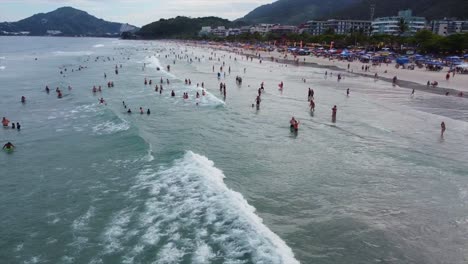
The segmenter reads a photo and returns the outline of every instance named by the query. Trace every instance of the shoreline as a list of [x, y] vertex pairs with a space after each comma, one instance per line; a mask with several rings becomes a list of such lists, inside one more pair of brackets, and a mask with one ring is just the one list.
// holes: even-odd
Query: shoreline
[[[239, 55], [252, 57], [258, 60], [259, 59], [258, 55], [260, 54], [260, 58], [264, 61], [290, 65], [298, 67], [302, 66], [326, 69], [352, 74], [359, 76], [371, 78], [383, 81], [392, 84], [393, 82], [392, 77], [388, 77], [380, 75], [375, 70], [376, 67], [371, 64], [358, 62], [359, 63], [370, 66], [369, 71], [365, 72], [356, 72], [353, 68], [352, 72], [345, 67], [338, 64], [350, 64], [356, 67], [356, 62], [340, 61], [329, 60], [324, 58], [305, 56], [300, 57], [296, 60], [278, 57], [278, 55], [285, 56], [277, 52], [267, 52], [261, 51], [256, 54], [247, 52], [239, 48], [237, 52], [231, 49], [225, 48], [221, 48], [218, 46], [209, 46], [209, 48], [235, 53]], [[438, 87], [427, 86], [427, 84], [422, 84], [408, 78], [397, 76], [398, 80], [396, 86], [402, 88], [411, 89], [446, 96], [446, 92], [450, 92], [447, 96], [451, 96], [463, 98], [468, 98], [467, 91], [462, 89], [443, 87], [439, 85]], [[417, 71], [421, 74], [429, 75], [431, 72], [425, 72]], [[321, 60], [326, 60], [331, 63], [320, 63]], [[313, 61], [301, 61], [298, 59], [307, 59]], [[445, 70], [440, 72], [432, 72], [433, 73], [438, 73], [445, 74]], [[377, 73], [377, 78], [373, 75]], [[463, 96], [458, 95], [463, 92]], [[289, 53], [288, 56], [292, 56]], [[466, 81], [468, 83], [468, 77]], [[466, 84], [468, 90], [468, 84], [467, 85]]]

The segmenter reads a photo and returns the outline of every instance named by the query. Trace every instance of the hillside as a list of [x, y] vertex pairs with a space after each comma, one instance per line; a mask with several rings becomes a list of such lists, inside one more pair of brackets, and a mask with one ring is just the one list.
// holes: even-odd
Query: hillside
[[244, 24], [241, 22], [232, 22], [226, 19], [215, 17], [189, 18], [190, 17], [177, 16], [179, 17], [168, 19], [161, 19], [157, 21], [144, 26], [137, 32], [137, 35], [142, 38], [149, 39], [178, 38], [185, 38], [196, 37], [202, 26], [210, 26], [214, 27], [219, 26], [231, 27], [240, 26]]
[[[51, 34], [46, 31], [55, 31], [56, 35], [69, 36], [75, 36], [79, 35], [88, 36], [96, 36], [119, 35], [122, 25], [121, 23], [109, 22], [102, 19], [99, 19], [83, 11], [69, 7], [63, 7], [48, 13], [42, 13], [36, 14], [28, 18], [15, 22], [7, 23], [9, 22], [0, 23], [0, 32], [15, 32], [28, 31], [32, 35], [38, 36]], [[122, 28], [132, 28], [132, 26], [125, 26]]]
[[270, 23], [293, 24], [299, 24], [309, 20], [329, 17], [332, 14], [338, 10], [343, 9], [359, 2], [361, 0], [280, 0], [273, 3], [261, 6], [255, 9], [239, 20], [251, 23]]
[[[406, 0], [373, 0], [376, 2], [375, 11], [375, 17], [390, 16], [396, 15], [399, 10], [408, 9], [413, 9], [413, 15], [425, 17], [429, 20], [434, 19], [441, 19], [445, 17], [455, 17], [461, 19], [468, 19], [468, 0], [414, 0], [410, 1]], [[358, 3], [348, 7], [335, 13], [335, 17], [339, 18], [362, 19], [369, 19], [369, 8], [371, 0], [362, 0]]]
[[446, 17], [454, 17], [468, 19], [468, 0], [414, 0], [410, 1], [406, 0], [337, 0], [333, 1], [325, 0], [280, 0], [270, 4], [264, 5], [255, 9], [239, 20], [254, 23], [270, 23], [293, 24], [299, 24], [308, 20], [319, 19], [341, 18], [352, 19], [370, 19], [370, 2], [376, 3], [375, 13], [374, 17], [391, 16], [396, 15], [398, 11], [409, 8], [413, 10], [413, 14], [426, 17], [428, 19], [438, 19]]

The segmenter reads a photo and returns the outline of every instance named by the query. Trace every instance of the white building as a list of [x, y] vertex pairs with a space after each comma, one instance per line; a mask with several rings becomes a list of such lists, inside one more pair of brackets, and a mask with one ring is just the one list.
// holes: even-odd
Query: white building
[[220, 26], [216, 28], [211, 30], [211, 34], [212, 34], [218, 37], [225, 37], [227, 32], [226, 28], [224, 26]]
[[254, 34], [255, 33], [259, 33], [263, 35], [269, 32], [270, 32], [272, 27], [276, 26], [276, 24], [259, 24], [250, 28], [250, 33]]
[[308, 21], [305, 25], [306, 30], [309, 34], [314, 35], [323, 35], [326, 31], [331, 29], [335, 34], [342, 35], [346, 35], [355, 32], [361, 32], [364, 34], [370, 34], [371, 21], [365, 20], [347, 20], [332, 19], [325, 21]]
[[468, 33], [468, 21], [466, 20], [464, 21], [452, 19], [442, 19], [444, 20], [439, 20], [431, 21], [430, 26], [432, 32], [441, 36], [447, 36], [452, 34], [463, 33]]
[[408, 26], [407, 30], [402, 35], [413, 35], [417, 32], [426, 28], [426, 19], [423, 17], [416, 17], [412, 16], [412, 11], [408, 9], [409, 10], [399, 11], [397, 16], [376, 18], [371, 24], [372, 28], [372, 34], [374, 35], [378, 34], [397, 35], [401, 35], [399, 24], [402, 18]]
[[200, 36], [203, 36], [211, 34], [212, 30], [213, 29], [209, 26], [205, 26], [203, 27], [202, 27], [199, 33]]

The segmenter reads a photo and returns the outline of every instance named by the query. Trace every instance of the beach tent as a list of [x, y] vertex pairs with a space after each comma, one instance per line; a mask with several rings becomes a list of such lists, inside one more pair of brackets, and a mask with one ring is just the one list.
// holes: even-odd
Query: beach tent
[[409, 63], [409, 59], [406, 57], [400, 57], [396, 59], [396, 63], [401, 64], [401, 65]]

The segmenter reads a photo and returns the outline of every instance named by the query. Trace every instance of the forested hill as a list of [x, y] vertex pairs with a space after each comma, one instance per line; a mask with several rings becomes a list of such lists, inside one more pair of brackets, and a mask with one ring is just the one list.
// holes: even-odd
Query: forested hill
[[145, 39], [153, 39], [176, 38], [187, 38], [196, 37], [202, 26], [210, 26], [214, 27], [221, 26], [230, 27], [241, 26], [245, 24], [241, 22], [232, 22], [226, 19], [215, 17], [209, 17], [193, 18], [178, 16], [179, 17], [168, 19], [161, 19], [158, 21], [149, 24], [142, 27], [137, 33], [138, 36]]
[[459, 19], [468, 19], [468, 0], [375, 0], [279, 0], [271, 4], [263, 5], [255, 9], [239, 20], [251, 23], [266, 23], [299, 24], [309, 20], [318, 19], [344, 18], [349, 19], [370, 19], [370, 9], [371, 3], [375, 3], [375, 13], [374, 17], [391, 16], [396, 15], [399, 10], [412, 9], [414, 15], [426, 17], [428, 19], [441, 19], [445, 17], [455, 17]]
[[[110, 22], [95, 17], [83, 11], [70, 7], [63, 7], [48, 13], [40, 13], [16, 22], [8, 22], [0, 23], [0, 32], [4, 31], [3, 34], [4, 34], [26, 31], [31, 33], [29, 34], [38, 36], [50, 34], [50, 31], [55, 31], [55, 34], [66, 36], [95, 36], [118, 35], [120, 34], [122, 23]], [[123, 28], [133, 28], [133, 26], [128, 25]]]

